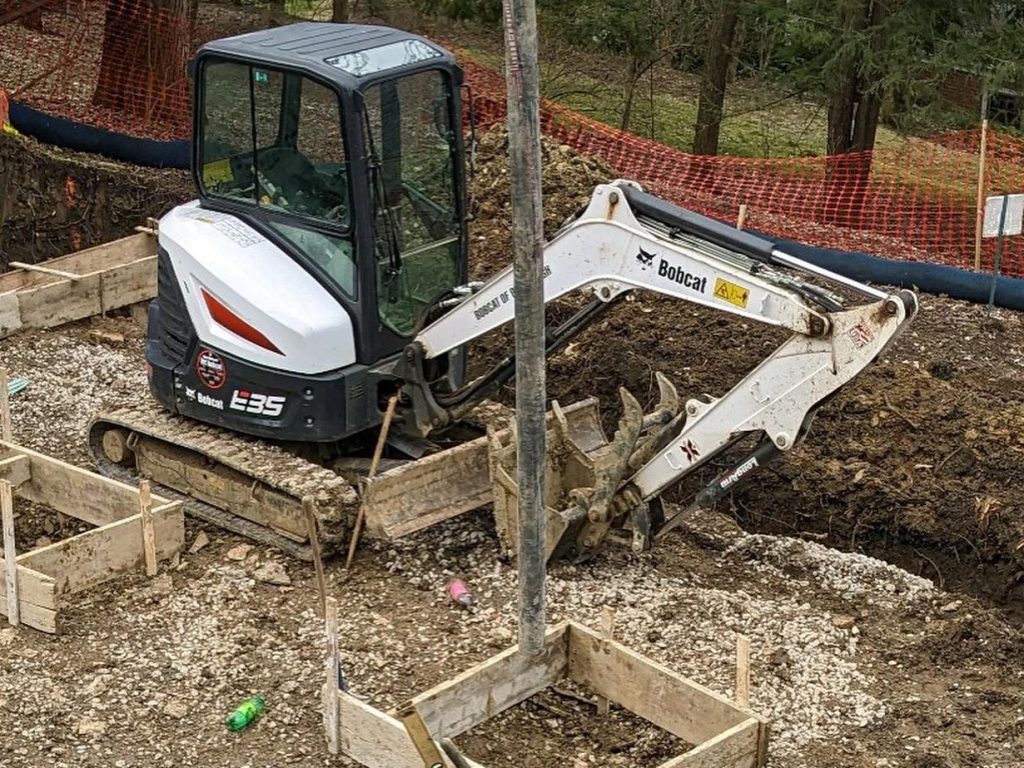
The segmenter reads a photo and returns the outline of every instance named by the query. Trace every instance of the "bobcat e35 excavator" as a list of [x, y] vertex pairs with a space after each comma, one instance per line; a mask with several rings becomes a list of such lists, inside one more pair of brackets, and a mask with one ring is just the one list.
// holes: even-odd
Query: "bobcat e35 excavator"
[[[511, 268], [481, 285], [467, 282], [467, 213], [460, 70], [451, 54], [424, 38], [383, 27], [302, 23], [216, 41], [201, 47], [190, 68], [194, 86], [193, 173], [199, 199], [171, 210], [159, 223], [158, 298], [151, 303], [146, 355], [151, 392], [164, 408], [138, 407], [100, 415], [89, 434], [100, 469], [114, 476], [149, 475], [164, 493], [186, 496], [190, 513], [307, 556], [305, 513], [311, 510], [328, 545], [338, 543], [361, 505], [371, 534], [395, 537], [491, 501], [493, 475], [514, 476], [508, 465], [508, 412], [480, 402], [514, 374], [511, 357], [475, 381], [465, 381], [465, 346], [515, 318]], [[573, 317], [548, 333], [551, 354], [637, 288], [792, 331], [792, 336], [725, 395], [681, 404], [673, 386], [659, 374], [660, 402], [648, 416], [625, 390], [619, 430], [609, 442], [601, 431], [593, 401], [553, 410], [552, 466], [560, 468], [550, 504], [565, 511], [548, 550], [580, 556], [593, 552], [607, 535], [629, 530], [635, 549], [646, 547], [664, 522], [652, 500], [713, 458], [751, 444], [695, 496], [693, 505], [709, 506], [773, 457], [800, 442], [817, 407], [872, 362], [916, 313], [915, 295], [877, 290], [786, 255], [770, 242], [669, 204], [629, 182], [618, 181], [596, 187], [588, 205], [552, 238], [544, 250], [546, 302], [580, 289], [590, 296]], [[401, 396], [381, 474], [359, 480], [390, 396]], [[848, 308], [834, 290], [865, 300]]]

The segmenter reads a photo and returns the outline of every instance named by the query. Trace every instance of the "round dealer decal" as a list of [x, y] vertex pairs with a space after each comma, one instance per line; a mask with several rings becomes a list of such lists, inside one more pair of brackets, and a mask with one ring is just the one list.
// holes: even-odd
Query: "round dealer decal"
[[209, 350], [203, 349], [196, 359], [196, 369], [199, 379], [210, 389], [218, 389], [225, 383], [227, 375], [226, 365], [220, 356]]

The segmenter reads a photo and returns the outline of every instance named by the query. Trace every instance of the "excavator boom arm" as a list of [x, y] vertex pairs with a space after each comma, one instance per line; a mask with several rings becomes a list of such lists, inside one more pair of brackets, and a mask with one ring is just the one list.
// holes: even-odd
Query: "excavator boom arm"
[[[640, 222], [631, 208], [625, 187], [614, 184], [597, 186], [585, 213], [555, 235], [544, 249], [545, 302], [549, 302], [577, 290], [590, 289], [601, 301], [609, 301], [623, 292], [641, 288], [727, 312], [756, 321], [784, 327], [803, 335], [820, 335], [828, 328], [824, 314], [808, 305], [799, 294], [756, 274], [755, 267], [764, 263], [698, 236], [668, 235]], [[416, 338], [426, 359], [436, 357], [513, 320], [516, 312], [511, 266], [495, 276], [461, 304], [422, 331]], [[736, 230], [737, 243], [767, 242]]]
[[[687, 400], [684, 411], [670, 414], [669, 402], [678, 411], [678, 396], [661, 376], [662, 396], [658, 418], [644, 417], [637, 402], [623, 390], [624, 416], [608, 453], [616, 457], [593, 486], [574, 494], [580, 515], [590, 520], [580, 537], [580, 549], [592, 549], [611, 520], [646, 503], [749, 433], [763, 435], [757, 449], [697, 496], [712, 501], [743, 476], [777, 453], [787, 451], [801, 440], [817, 407], [868, 366], [893, 340], [917, 311], [917, 299], [909, 290], [891, 294], [819, 268], [779, 251], [772, 242], [676, 207], [648, 195], [627, 181], [597, 187], [586, 210], [557, 233], [544, 250], [545, 302], [579, 289], [591, 291], [599, 302], [610, 302], [638, 287], [792, 331], [792, 336], [721, 398]], [[422, 360], [437, 357], [515, 319], [515, 302], [512, 271], [507, 268], [418, 335], [407, 357]], [[823, 281], [870, 300], [848, 309], [837, 295], [817, 284]], [[421, 387], [412, 400], [422, 406], [427, 399], [435, 410], [422, 424], [439, 426], [438, 405]]]

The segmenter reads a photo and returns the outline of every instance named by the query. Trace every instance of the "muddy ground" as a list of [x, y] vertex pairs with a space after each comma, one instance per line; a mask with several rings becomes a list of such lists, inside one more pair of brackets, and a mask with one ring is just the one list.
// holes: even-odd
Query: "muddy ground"
[[[888, 356], [823, 408], [807, 441], [722, 507], [752, 531], [723, 549], [708, 548], [702, 536], [676, 534], [642, 557], [611, 548], [590, 564], [553, 567], [548, 600], [551, 619], [572, 618], [596, 626], [603, 604], [617, 608], [617, 635], [631, 647], [727, 695], [732, 693], [734, 633], [750, 635], [754, 651], [753, 707], [773, 719], [773, 768], [1024, 767], [1024, 708], [1019, 661], [1024, 642], [1019, 623], [1021, 401], [1024, 332], [1017, 314], [923, 296], [921, 317]], [[3, 766], [264, 766], [347, 764], [327, 757], [317, 706], [323, 666], [312, 569], [207, 527], [212, 542], [153, 580], [133, 578], [87, 593], [67, 607], [64, 634], [52, 638], [27, 629], [0, 631], [0, 752]], [[328, 590], [340, 600], [342, 657], [351, 690], [386, 709], [509, 646], [514, 640], [516, 579], [500, 552], [488, 513], [482, 510], [392, 544], [369, 544], [350, 573], [335, 559], [328, 564]], [[781, 341], [773, 334], [689, 306], [643, 297], [626, 303], [550, 363], [549, 390], [563, 402], [598, 393], [613, 423], [615, 388], [624, 384], [648, 404], [656, 395], [652, 372], [664, 370], [686, 395], [720, 394]], [[145, 396], [141, 335], [128, 318], [109, 318], [0, 340], [0, 362], [33, 383], [13, 400], [16, 439], [76, 463], [88, 464], [83, 431], [93, 411]], [[606, 722], [575, 698], [550, 692], [458, 740], [468, 753], [490, 768], [596, 765], [655, 766], [683, 747], [617, 711]], [[473, 231], [474, 270], [482, 274], [508, 262], [507, 211], [501, 137], [485, 136], [476, 183], [479, 212]], [[585, 202], [592, 185], [609, 177], [600, 166], [549, 145], [544, 152], [549, 229]], [[240, 734], [227, 733], [220, 721], [241, 699], [260, 691], [270, 704], [263, 720]], [[63, 533], [46, 511], [18, 505], [19, 548]], [[444, 599], [444, 583], [455, 575], [468, 581], [481, 606], [469, 614]], [[285, 566], [292, 584], [277, 587], [256, 578], [257, 569], [271, 560]], [[203, 529], [189, 522], [189, 546]], [[885, 555], [905, 570], [863, 554]], [[477, 366], [489, 356], [480, 344]]]
[[11, 261], [37, 262], [128, 235], [149, 216], [158, 216], [192, 196], [190, 176], [186, 171], [148, 169], [46, 146], [26, 137], [16, 137], [0, 132], [0, 271]]

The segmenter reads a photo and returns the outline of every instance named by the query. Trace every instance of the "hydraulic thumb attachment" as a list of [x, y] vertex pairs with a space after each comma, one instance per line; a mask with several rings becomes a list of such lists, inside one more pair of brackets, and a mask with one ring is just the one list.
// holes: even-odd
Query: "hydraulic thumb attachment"
[[[648, 417], [630, 393], [621, 391], [623, 413], [614, 437], [579, 446], [561, 429], [556, 403], [549, 441], [549, 551], [588, 557], [616, 530], [628, 531], [634, 549], [641, 550], [676, 521], [664, 522], [658, 501], [660, 494], [691, 475], [706, 480], [689, 508], [708, 508], [775, 457], [792, 449], [804, 436], [817, 408], [877, 359], [917, 312], [917, 298], [909, 291], [889, 293], [817, 267], [782, 252], [767, 240], [729, 227], [650, 196], [630, 182], [598, 186], [586, 210], [551, 238], [544, 251], [545, 301], [551, 301], [577, 289], [590, 293], [593, 301], [548, 336], [549, 355], [632, 290], [645, 289], [746, 319], [788, 329], [793, 335], [723, 396], [687, 400], [682, 408], [672, 383], [659, 374], [660, 402]], [[511, 269], [506, 269], [417, 335], [399, 369], [412, 407], [405, 426], [425, 434], [449, 422], [459, 410], [510, 376], [516, 362], [510, 358], [456, 394], [436, 394], [425, 381], [423, 364], [515, 318]], [[514, 505], [514, 442], [490, 446], [497, 514], [510, 514]], [[706, 468], [743, 444], [755, 445], [716, 476]], [[866, 299], [866, 303], [848, 307], [836, 291]]]

